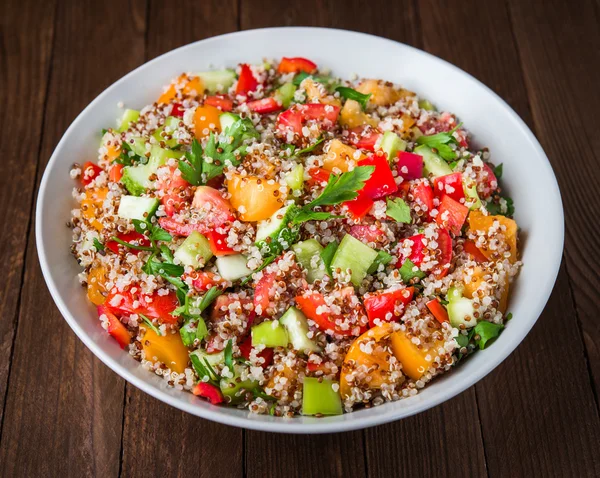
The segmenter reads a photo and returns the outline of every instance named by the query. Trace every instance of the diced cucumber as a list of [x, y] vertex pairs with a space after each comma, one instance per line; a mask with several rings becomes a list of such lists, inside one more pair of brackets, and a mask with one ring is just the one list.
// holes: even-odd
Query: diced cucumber
[[195, 74], [202, 79], [204, 86], [209, 93], [213, 94], [227, 91], [235, 81], [237, 77], [234, 70], [229, 69], [219, 70], [197, 73]]
[[240, 118], [237, 114], [226, 112], [227, 113], [222, 113], [219, 117], [221, 129], [221, 131], [225, 131], [232, 126], [235, 122], [239, 120]]
[[126, 131], [131, 123], [135, 122], [139, 119], [140, 113], [139, 111], [130, 109], [126, 109], [119, 123], [118, 132], [122, 132]]
[[131, 149], [135, 154], [144, 158], [147, 152], [146, 145], [146, 141], [143, 137], [135, 136], [128, 139], [127, 143]]
[[247, 257], [241, 254], [235, 254], [233, 255], [221, 256], [216, 258], [216, 265], [220, 276], [224, 279], [230, 281], [234, 281], [246, 277], [253, 272], [247, 267]]
[[318, 352], [321, 350], [319, 346], [308, 337], [309, 328], [307, 320], [303, 313], [294, 307], [290, 307], [278, 321], [283, 324], [287, 331], [289, 340], [294, 350], [301, 352]]
[[196, 318], [189, 318], [180, 329], [180, 334], [183, 342], [186, 347], [191, 347], [196, 339], [201, 340], [205, 338], [208, 334], [208, 330], [205, 321], [201, 316]]
[[251, 330], [252, 342], [252, 346], [263, 345], [267, 347], [287, 347], [289, 341], [287, 329], [277, 321], [267, 320], [256, 326], [253, 326]]
[[213, 367], [224, 363], [224, 353], [225, 352], [221, 351], [217, 353], [210, 354], [202, 349], [197, 349], [190, 353], [190, 356], [195, 355], [204, 366], [204, 359]]
[[420, 99], [418, 102], [418, 104], [419, 108], [424, 109], [428, 111], [436, 111], [436, 107], [429, 101], [425, 99]]
[[388, 161], [390, 161], [397, 156], [398, 151], [405, 151], [406, 147], [406, 142], [403, 140], [396, 134], [390, 131], [386, 131], [383, 136], [381, 142], [381, 149], [386, 153]]
[[235, 364], [233, 372], [233, 377], [228, 378], [222, 377], [219, 384], [221, 391], [228, 401], [228, 403], [238, 403], [245, 400], [246, 392], [256, 389], [259, 385], [257, 381], [249, 379], [241, 380], [241, 376], [247, 367]]
[[297, 240], [299, 227], [292, 222], [298, 211], [297, 205], [291, 204], [280, 209], [273, 214], [269, 219], [259, 222], [257, 226], [256, 245], [263, 253], [273, 254], [277, 255], [287, 248]]
[[203, 235], [196, 231], [193, 231], [178, 248], [174, 253], [174, 257], [178, 259], [183, 265], [195, 268], [204, 267], [213, 256], [209, 241]]
[[293, 190], [300, 190], [303, 188], [304, 178], [304, 167], [302, 163], [297, 163], [289, 173], [285, 176], [284, 180], [287, 185]]
[[444, 176], [452, 173], [452, 170], [446, 161], [445, 161], [428, 147], [424, 145], [420, 145], [414, 149], [414, 153], [423, 156], [424, 167], [423, 170], [425, 176], [430, 174], [436, 177]]
[[338, 382], [312, 377], [305, 377], [303, 383], [303, 390], [302, 411], [303, 415], [338, 415], [342, 414], [342, 405]]
[[154, 132], [153, 137], [158, 141], [164, 141], [168, 148], [172, 148], [176, 147], [178, 143], [177, 138], [166, 139], [160, 134], [164, 131], [171, 135], [175, 131], [179, 128], [180, 118], [170, 116], [166, 118], [165, 123], [163, 127], [159, 128]]
[[477, 320], [474, 316], [474, 308], [472, 300], [462, 296], [462, 290], [458, 288], [452, 288], [448, 290], [447, 299], [448, 303], [447, 308], [450, 324], [454, 327], [464, 326], [464, 328], [469, 328], [477, 325]]
[[335, 270], [339, 267], [342, 271], [351, 270], [351, 283], [358, 287], [367, 274], [369, 268], [377, 256], [377, 251], [371, 248], [349, 234], [346, 234], [337, 249], [331, 264], [331, 269]]
[[473, 182], [467, 186], [463, 178], [463, 188], [466, 200], [465, 203], [471, 210], [478, 209], [483, 205], [480, 199], [477, 191], [476, 182]]
[[297, 88], [294, 84], [290, 82], [291, 83], [286, 83], [280, 87], [275, 91], [275, 99], [282, 104], [283, 108], [287, 109], [290, 105], [294, 97], [295, 91], [296, 93]]
[[324, 248], [314, 238], [292, 245], [292, 249], [296, 255], [296, 259], [301, 266], [307, 271], [307, 279], [309, 283], [313, 283], [317, 280], [322, 280], [326, 273], [325, 266], [321, 254]]
[[134, 166], [126, 166], [123, 171], [123, 176], [121, 180], [129, 192], [133, 195], [138, 196], [142, 194], [153, 186], [153, 181], [150, 180], [150, 177], [155, 174], [159, 167], [165, 164], [169, 158], [180, 158], [183, 153], [178, 151], [174, 151], [162, 148], [158, 146], [152, 146], [150, 153], [150, 158], [147, 164], [141, 164]]
[[425, 273], [420, 270], [413, 262], [408, 259], [406, 259], [399, 270], [400, 275], [403, 281], [407, 285], [411, 283], [412, 279], [417, 278], [421, 279], [425, 277]]
[[376, 272], [381, 264], [385, 266], [391, 262], [395, 257], [383, 250], [378, 250], [377, 256], [368, 270], [368, 274], [372, 274]]
[[150, 219], [157, 209], [159, 205], [158, 199], [145, 197], [131, 196], [121, 196], [117, 215], [122, 218], [131, 220], [135, 219], [143, 221]]

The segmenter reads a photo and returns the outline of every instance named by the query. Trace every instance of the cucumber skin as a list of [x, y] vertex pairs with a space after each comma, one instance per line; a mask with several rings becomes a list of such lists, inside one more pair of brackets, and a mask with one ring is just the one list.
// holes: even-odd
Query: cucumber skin
[[[309, 283], [313, 283], [317, 280], [322, 280], [326, 273], [325, 268], [321, 269], [319, 265], [324, 263], [321, 257], [321, 254], [324, 249], [315, 239], [310, 239], [305, 241], [297, 243], [292, 246], [292, 249], [295, 253], [297, 262], [307, 271], [307, 279]], [[311, 264], [312, 259], [316, 254], [319, 258], [318, 265], [315, 269]]]
[[313, 352], [320, 352], [321, 348], [308, 337], [309, 328], [307, 320], [303, 313], [294, 307], [290, 307], [278, 321], [287, 329], [289, 341], [294, 349], [300, 352], [308, 351]]
[[428, 147], [424, 145], [417, 146], [413, 152], [422, 156], [423, 157], [424, 167], [423, 171], [425, 176], [430, 174], [435, 177], [439, 177], [452, 174], [452, 170], [446, 161], [445, 161]]
[[[234, 70], [228, 69], [223, 70], [215, 70], [206, 72], [202, 72], [195, 74], [201, 78], [207, 91], [212, 94], [225, 91], [236, 81], [236, 75]], [[222, 89], [217, 87], [222, 85]]]
[[212, 250], [210, 248], [210, 244], [206, 237], [196, 231], [193, 231], [178, 248], [174, 253], [174, 257], [178, 259], [182, 264], [196, 268], [200, 267], [200, 263], [196, 258], [196, 256], [201, 255], [203, 260], [203, 264], [206, 264], [213, 256]]
[[[267, 237], [257, 240], [255, 244], [259, 249], [263, 255], [278, 255], [297, 241], [299, 232], [299, 226], [292, 223], [299, 211], [298, 207], [294, 205], [288, 206], [283, 218], [281, 220], [281, 225], [273, 230]], [[274, 213], [269, 220], [271, 220], [279, 213], [281, 213], [281, 209]]]
[[267, 347], [287, 347], [289, 340], [288, 334], [286, 328], [280, 324], [273, 327], [275, 321], [267, 320], [260, 324], [252, 327], [251, 334], [252, 346], [263, 345]]
[[337, 249], [332, 261], [331, 266], [332, 271], [339, 268], [343, 271], [351, 269], [351, 280], [352, 284], [358, 287], [366, 276], [369, 269], [378, 254], [375, 250], [371, 248], [349, 234], [346, 234]]

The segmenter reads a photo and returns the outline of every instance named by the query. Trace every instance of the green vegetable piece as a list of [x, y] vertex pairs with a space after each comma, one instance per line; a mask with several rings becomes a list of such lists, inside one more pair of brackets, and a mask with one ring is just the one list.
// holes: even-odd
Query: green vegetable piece
[[477, 190], [476, 183], [471, 184], [467, 188], [467, 185], [463, 183], [463, 188], [466, 199], [465, 203], [469, 208], [471, 210], [479, 209], [483, 205], [479, 197]]
[[399, 272], [404, 283], [408, 285], [412, 282], [414, 278], [422, 279], [425, 277], [425, 273], [420, 270], [413, 262], [408, 259], [406, 259], [399, 270]]
[[397, 156], [398, 152], [406, 150], [406, 142], [399, 137], [396, 133], [390, 131], [386, 131], [383, 135], [381, 142], [381, 148], [386, 154], [389, 162], [390, 161]]
[[126, 109], [119, 123], [118, 132], [124, 132], [129, 128], [130, 124], [135, 122], [139, 119], [140, 113], [139, 111], [130, 109]]
[[117, 214], [120, 217], [125, 219], [148, 220], [152, 217], [158, 208], [159, 204], [158, 199], [154, 198], [131, 196], [126, 195], [121, 197]]
[[323, 250], [320, 255], [323, 260], [327, 273], [331, 277], [333, 277], [331, 266], [332, 261], [338, 247], [338, 243], [335, 241], [331, 241], [333, 242], [328, 243], [326, 247]]
[[375, 259], [369, 269], [367, 274], [373, 274], [378, 271], [379, 265], [386, 265], [390, 263], [395, 257], [383, 250], [379, 250], [377, 255]]
[[386, 202], [387, 206], [386, 211], [386, 215], [401, 223], [410, 224], [412, 220], [410, 208], [403, 199], [399, 198], [391, 199], [388, 197]]
[[283, 108], [287, 109], [293, 101], [295, 93], [298, 87], [292, 83], [286, 83], [278, 88], [275, 92], [274, 96], [277, 101], [282, 104]]
[[342, 414], [342, 406], [341, 397], [339, 391], [339, 383], [325, 379], [320, 379], [312, 377], [305, 377], [303, 384], [303, 392], [302, 411], [303, 415], [338, 415]]
[[216, 70], [205, 72], [195, 73], [202, 79], [205, 89], [211, 94], [225, 92], [232, 86], [236, 79], [235, 71], [230, 69], [226, 69], [222, 70]]
[[304, 179], [304, 167], [302, 163], [297, 163], [289, 173], [285, 176], [284, 180], [287, 185], [294, 191], [303, 189]]
[[420, 99], [418, 102], [418, 104], [419, 108], [424, 109], [428, 111], [437, 111], [435, 106], [429, 101], [424, 99]]
[[415, 148], [414, 153], [422, 156], [424, 164], [423, 172], [425, 176], [432, 175], [436, 177], [444, 176], [452, 173], [452, 170], [446, 161], [445, 161], [438, 155], [432, 151], [430, 147], [421, 145]]
[[334, 90], [340, 93], [340, 95], [346, 99], [357, 101], [361, 105], [363, 110], [366, 110], [369, 100], [372, 95], [372, 93], [367, 94], [363, 94], [349, 87], [339, 86]]
[[284, 250], [288, 249], [297, 240], [299, 231], [299, 227], [294, 223], [294, 219], [298, 213], [298, 207], [292, 204], [279, 209], [270, 218], [258, 223], [256, 238], [256, 245], [264, 255], [278, 255]]
[[152, 136], [159, 142], [164, 141], [168, 148], [175, 148], [178, 144], [177, 138], [166, 139], [161, 133], [165, 132], [170, 135], [179, 128], [179, 122], [182, 120], [179, 118], [170, 116], [166, 118], [164, 126], [159, 128], [154, 132]]
[[315, 239], [311, 239], [294, 244], [292, 248], [296, 256], [298, 262], [307, 272], [307, 279], [309, 283], [313, 283], [318, 280], [322, 280], [326, 273], [325, 266], [321, 254], [324, 249]]
[[321, 350], [319, 346], [308, 337], [309, 328], [307, 320], [303, 313], [294, 307], [290, 307], [279, 320], [287, 331], [290, 343], [295, 351], [302, 352], [318, 352]]
[[473, 306], [473, 301], [462, 296], [462, 290], [458, 288], [450, 288], [448, 292], [446, 299], [448, 302], [447, 309], [450, 322], [451, 325], [458, 328], [462, 326], [465, 328], [470, 328], [477, 325], [477, 320], [474, 315], [475, 310]]
[[461, 123], [450, 131], [427, 136], [421, 136], [415, 140], [419, 145], [424, 145], [436, 150], [438, 155], [443, 159], [447, 161], [451, 161], [457, 158], [457, 154], [455, 150], [450, 147], [451, 144], [455, 145], [459, 144], [453, 134], [461, 125]]
[[252, 339], [252, 346], [263, 345], [270, 347], [287, 347], [289, 341], [288, 334], [284, 326], [283, 326], [277, 321], [267, 320], [256, 326], [252, 327], [251, 331]]
[[203, 235], [196, 231], [193, 231], [178, 248], [174, 253], [174, 257], [178, 259], [183, 264], [195, 268], [204, 267], [213, 256], [209, 241]]
[[346, 234], [342, 240], [333, 258], [331, 265], [331, 270], [341, 269], [342, 271], [351, 270], [351, 283], [358, 287], [366, 276], [369, 269], [376, 257], [378, 253], [374, 250], [349, 234]]
[[475, 342], [479, 347], [481, 351], [490, 343], [494, 341], [500, 334], [504, 328], [504, 325], [492, 323], [487, 321], [481, 321], [473, 328]]
[[241, 402], [245, 400], [245, 397], [248, 392], [252, 392], [259, 387], [259, 383], [249, 378], [244, 380], [240, 379], [243, 375], [247, 375], [247, 367], [237, 364], [233, 366], [233, 377], [222, 377], [219, 383], [221, 391], [228, 402], [233, 404]]

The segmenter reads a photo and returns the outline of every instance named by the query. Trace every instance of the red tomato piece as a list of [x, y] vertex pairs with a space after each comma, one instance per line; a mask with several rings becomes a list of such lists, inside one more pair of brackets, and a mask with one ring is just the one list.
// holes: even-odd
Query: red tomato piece
[[278, 66], [277, 71], [280, 73], [287, 73], [298, 72], [302, 71], [310, 74], [314, 73], [317, 69], [317, 65], [313, 62], [309, 60], [304, 58], [298, 57], [291, 58], [283, 57], [281, 61]]
[[[250, 360], [251, 351], [253, 350], [251, 335], [249, 335], [238, 345], [241, 354], [246, 360]], [[272, 363], [274, 352], [272, 348], [266, 348], [256, 355], [264, 360], [260, 365], [263, 369], [267, 367]]]
[[[212, 325], [212, 330], [210, 335], [206, 341], [206, 352], [211, 353], [218, 352], [224, 348], [229, 338], [239, 338], [247, 336], [254, 321], [256, 315], [254, 311], [252, 299], [240, 297], [234, 293], [229, 293], [218, 296], [210, 313], [210, 321]], [[234, 310], [238, 320], [236, 324], [231, 323], [231, 316]]]
[[447, 312], [444, 306], [440, 302], [437, 298], [427, 302], [426, 305], [434, 317], [441, 323], [449, 322], [449, 317]]
[[109, 171], [109, 180], [112, 182], [119, 182], [122, 177], [123, 173], [124, 166], [121, 164], [116, 163], [111, 166], [111, 167]]
[[310, 177], [307, 181], [307, 186], [312, 187], [319, 185], [324, 187], [327, 183], [331, 174], [331, 172], [322, 168], [313, 168], [308, 171]]
[[209, 243], [212, 253], [216, 256], [222, 256], [236, 254], [239, 252], [234, 250], [227, 245], [227, 241], [228, 233], [221, 233], [215, 230], [212, 230], [206, 233], [206, 238], [208, 239]]
[[383, 322], [397, 322], [403, 314], [405, 307], [412, 299], [414, 292], [414, 287], [409, 287], [390, 291], [378, 291], [374, 293], [367, 294], [363, 301], [368, 318], [370, 327], [374, 327], [377, 325], [376, 320]]
[[414, 200], [426, 213], [425, 217], [430, 217], [430, 214], [434, 206], [434, 201], [433, 203], [434, 195], [433, 190], [430, 185], [428, 181], [421, 181], [411, 186], [411, 192]]
[[466, 240], [463, 245], [464, 251], [471, 255], [474, 261], [481, 263], [487, 262], [488, 260], [487, 258], [476, 245], [474, 241], [470, 240]]
[[81, 182], [86, 186], [88, 185], [103, 171], [101, 167], [89, 161], [83, 164], [81, 175]]
[[358, 162], [359, 166], [374, 166], [374, 170], [371, 176], [366, 182], [364, 187], [361, 192], [372, 199], [379, 199], [394, 193], [399, 190], [388, 162], [384, 154], [376, 153]]
[[236, 89], [236, 95], [247, 95], [247, 93], [255, 91], [257, 89], [259, 82], [254, 76], [249, 65], [247, 64], [241, 64], [240, 68], [240, 72]]
[[185, 109], [182, 104], [178, 103], [174, 103], [172, 107], [171, 114], [171, 116], [182, 118], [183, 118], [185, 111]]
[[225, 287], [228, 282], [221, 278], [217, 275], [213, 273], [205, 271], [194, 271], [190, 276], [192, 280], [192, 285], [195, 290], [200, 291], [206, 291], [210, 290], [213, 286], [221, 287]]
[[456, 236], [460, 235], [462, 227], [469, 213], [469, 208], [455, 200], [446, 194], [442, 198], [439, 208], [439, 212], [435, 219], [436, 222], [441, 226], [447, 228]]
[[285, 134], [289, 129], [294, 133], [302, 136], [302, 129], [304, 124], [308, 121], [318, 121], [324, 129], [330, 129], [336, 124], [340, 109], [338, 106], [316, 103], [312, 104], [297, 104], [293, 105], [287, 110], [279, 114], [277, 121], [277, 130]]
[[402, 242], [403, 247], [408, 245], [410, 248], [410, 253], [407, 255], [400, 255], [397, 265], [401, 266], [404, 261], [408, 258], [414, 265], [418, 266], [422, 263], [425, 256], [426, 248], [424, 243], [425, 235], [423, 234], [418, 234], [410, 237], [406, 239]]
[[386, 236], [385, 232], [380, 228], [374, 225], [352, 225], [349, 231], [349, 234], [359, 240], [366, 244], [371, 243], [380, 244], [385, 242]]
[[192, 393], [197, 396], [205, 398], [209, 400], [211, 404], [216, 405], [224, 402], [224, 398], [219, 388], [207, 382], [199, 381], [192, 389]]
[[262, 276], [256, 283], [254, 293], [254, 306], [257, 313], [262, 316], [266, 316], [270, 315], [269, 309], [271, 298], [271, 291], [277, 279], [277, 274], [274, 272], [268, 273], [264, 272]]
[[[148, 238], [144, 235], [135, 231], [133, 232], [121, 233], [116, 236], [119, 239], [130, 244], [135, 245], [146, 247], [150, 247], [150, 242]], [[137, 255], [141, 251], [124, 246], [115, 241], [106, 241], [106, 247], [113, 252], [117, 254], [124, 251]]]
[[434, 178], [433, 182], [434, 184], [434, 194], [439, 197], [446, 195], [459, 202], [465, 198], [462, 179], [462, 173], [458, 172], [443, 176]]
[[406, 180], [411, 180], [423, 177], [423, 157], [417, 154], [403, 151], [397, 153], [398, 158], [397, 167], [398, 174]]
[[151, 318], [157, 318], [167, 323], [177, 323], [178, 318], [171, 315], [174, 309], [178, 307], [179, 303], [175, 292], [173, 291], [166, 295], [160, 296], [156, 293], [149, 296], [145, 296], [136, 292], [135, 295], [128, 291], [119, 292], [113, 289], [108, 295], [105, 304], [106, 307], [113, 312], [132, 314], [144, 314]]
[[497, 179], [491, 167], [486, 163], [484, 163], [483, 170], [481, 175], [482, 179], [478, 184], [478, 191], [480, 191], [482, 198], [486, 199], [490, 197], [498, 188], [499, 184]]
[[248, 108], [252, 111], [261, 114], [267, 114], [272, 113], [278, 111], [282, 109], [282, 104], [272, 97], [251, 101], [247, 103]]
[[350, 201], [344, 202], [343, 205], [347, 208], [348, 212], [353, 219], [357, 220], [362, 218], [370, 211], [374, 204], [373, 200], [361, 191], [356, 198]]
[[170, 168], [170, 175], [165, 179], [160, 180], [156, 182], [156, 188], [164, 193], [160, 199], [166, 213], [167, 217], [171, 217], [177, 212], [182, 209], [184, 205], [188, 202], [191, 196], [192, 192], [190, 185], [181, 175], [177, 168]]
[[365, 127], [361, 126], [356, 128], [349, 130], [349, 142], [357, 148], [366, 150], [371, 151], [375, 151], [375, 147], [378, 140], [382, 137], [382, 133], [377, 129], [375, 129], [369, 126]]
[[104, 305], [97, 306], [98, 316], [100, 317], [104, 315], [108, 322], [107, 332], [118, 342], [119, 346], [123, 349], [131, 342], [131, 335], [125, 325]]
[[222, 95], [215, 96], [208, 96], [205, 100], [203, 104], [213, 106], [220, 109], [220, 110], [225, 112], [229, 112], [233, 110], [233, 100]]
[[447, 230], [443, 228], [438, 228], [438, 236], [437, 240], [438, 246], [436, 253], [438, 260], [438, 276], [443, 277], [448, 273], [451, 262], [453, 256], [453, 252], [452, 239], [450, 235]]

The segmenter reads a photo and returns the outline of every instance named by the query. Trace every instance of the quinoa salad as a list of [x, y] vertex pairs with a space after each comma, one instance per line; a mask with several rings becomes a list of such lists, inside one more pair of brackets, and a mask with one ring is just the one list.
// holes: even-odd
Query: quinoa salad
[[98, 312], [99, 324], [143, 367], [163, 378], [170, 386], [193, 393], [198, 400], [281, 417], [336, 415], [413, 396], [437, 376], [447, 372], [472, 353], [490, 347], [511, 318], [507, 305], [510, 287], [520, 267], [513, 202], [500, 189], [502, 164], [492, 165], [488, 149], [472, 148], [467, 130], [452, 112], [440, 112], [426, 99], [385, 79], [339, 79], [306, 58], [283, 58], [218, 70], [181, 74], [157, 94], [157, 101], [138, 110], [124, 108], [115, 126], [102, 131], [98, 159], [71, 167], [76, 205], [68, 224], [73, 230], [72, 252], [83, 269], [78, 278]]

